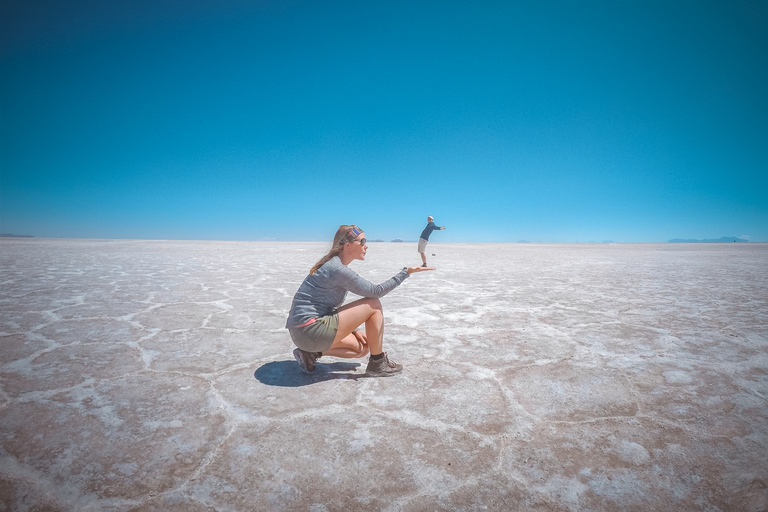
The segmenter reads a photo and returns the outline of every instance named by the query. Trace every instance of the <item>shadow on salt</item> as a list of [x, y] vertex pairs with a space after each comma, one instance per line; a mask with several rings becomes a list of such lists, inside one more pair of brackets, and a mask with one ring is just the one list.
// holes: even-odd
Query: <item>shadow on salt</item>
[[275, 361], [264, 364], [255, 371], [254, 377], [263, 384], [282, 387], [299, 387], [334, 380], [355, 380], [367, 378], [372, 377], [364, 373], [354, 373], [362, 363], [338, 362], [328, 363], [318, 362], [315, 371], [311, 374], [304, 374], [293, 359], [289, 361]]

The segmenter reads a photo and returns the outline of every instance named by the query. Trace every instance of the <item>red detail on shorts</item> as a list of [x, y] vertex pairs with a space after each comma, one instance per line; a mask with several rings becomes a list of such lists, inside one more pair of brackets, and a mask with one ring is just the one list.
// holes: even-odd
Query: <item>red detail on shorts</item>
[[312, 324], [316, 322], [318, 320], [315, 318], [311, 318], [311, 319], [304, 323], [300, 325], [296, 326], [296, 328], [299, 328], [307, 326]]

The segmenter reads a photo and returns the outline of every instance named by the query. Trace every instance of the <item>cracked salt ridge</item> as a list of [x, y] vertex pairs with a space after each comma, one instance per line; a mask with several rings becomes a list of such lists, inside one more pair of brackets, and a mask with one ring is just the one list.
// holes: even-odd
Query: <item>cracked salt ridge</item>
[[[668, 245], [567, 246], [438, 244], [437, 272], [415, 275], [384, 299], [387, 351], [407, 369], [395, 379], [369, 379], [362, 375], [365, 361], [321, 359], [316, 375], [298, 373], [283, 325], [292, 294], [327, 244], [33, 240], [1, 241], [0, 343], [0, 507], [15, 510], [127, 510], [380, 509], [399, 510], [446, 509], [536, 510], [711, 509], [765, 510], [767, 506], [768, 326], [766, 299], [768, 247], [764, 244], [677, 247]], [[352, 264], [360, 274], [378, 282], [419, 259], [409, 244], [372, 244], [367, 261]], [[481, 251], [487, 265], [478, 270], [472, 262]], [[347, 485], [371, 477], [378, 485]]]

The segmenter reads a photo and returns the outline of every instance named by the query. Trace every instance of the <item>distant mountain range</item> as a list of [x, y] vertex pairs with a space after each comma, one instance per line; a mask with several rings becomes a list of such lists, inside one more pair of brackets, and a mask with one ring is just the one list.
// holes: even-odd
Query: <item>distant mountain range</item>
[[13, 238], [34, 238], [34, 236], [30, 235], [19, 235], [3, 233], [1, 235], [0, 233], [0, 237]]
[[735, 237], [722, 237], [718, 239], [680, 239], [678, 238], [669, 240], [668, 243], [721, 243], [744, 242], [748, 242], [748, 240]]

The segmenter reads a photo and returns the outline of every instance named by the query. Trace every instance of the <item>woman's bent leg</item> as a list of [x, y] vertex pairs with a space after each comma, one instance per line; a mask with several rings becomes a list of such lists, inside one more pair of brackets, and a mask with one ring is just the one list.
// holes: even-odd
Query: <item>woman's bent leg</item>
[[[356, 358], [363, 357], [369, 353], [376, 355], [382, 353], [383, 327], [383, 315], [381, 303], [378, 299], [366, 298], [349, 303], [338, 310], [339, 324], [336, 336], [331, 347], [323, 352], [324, 355], [346, 358]], [[352, 332], [364, 322], [367, 340], [361, 336], [355, 336]]]

